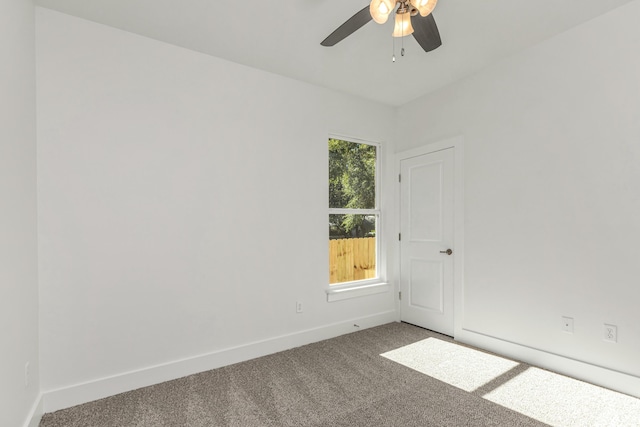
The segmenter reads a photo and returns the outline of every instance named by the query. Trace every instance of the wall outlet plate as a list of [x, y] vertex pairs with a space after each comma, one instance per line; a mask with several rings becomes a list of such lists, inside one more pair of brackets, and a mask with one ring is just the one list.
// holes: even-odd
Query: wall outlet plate
[[615, 325], [608, 324], [604, 324], [604, 334], [603, 339], [608, 342], [617, 343], [617, 326]]
[[573, 334], [574, 332], [574, 319], [569, 317], [563, 316], [562, 319], [562, 330], [567, 333]]

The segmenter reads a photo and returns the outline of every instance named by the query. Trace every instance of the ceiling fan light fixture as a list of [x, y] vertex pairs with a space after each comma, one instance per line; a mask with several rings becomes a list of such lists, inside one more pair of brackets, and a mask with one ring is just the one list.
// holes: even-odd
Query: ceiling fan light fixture
[[436, 5], [438, 0], [410, 0], [410, 2], [419, 12], [422, 17], [429, 15], [434, 9]]
[[388, 19], [389, 14], [393, 11], [397, 0], [372, 0], [370, 4], [370, 13], [374, 21], [379, 24], [384, 24]]
[[402, 37], [410, 35], [414, 32], [413, 25], [412, 27], [410, 14], [408, 11], [404, 13], [397, 13], [395, 19], [395, 24], [394, 29], [392, 35], [394, 37]]

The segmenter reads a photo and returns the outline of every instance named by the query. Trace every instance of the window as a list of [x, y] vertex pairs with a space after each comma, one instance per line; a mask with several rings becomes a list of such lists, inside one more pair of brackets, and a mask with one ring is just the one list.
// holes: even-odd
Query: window
[[378, 231], [380, 222], [379, 195], [377, 180], [379, 146], [371, 143], [361, 143], [332, 138], [328, 140], [329, 157], [329, 269], [331, 286], [359, 281], [378, 279]]

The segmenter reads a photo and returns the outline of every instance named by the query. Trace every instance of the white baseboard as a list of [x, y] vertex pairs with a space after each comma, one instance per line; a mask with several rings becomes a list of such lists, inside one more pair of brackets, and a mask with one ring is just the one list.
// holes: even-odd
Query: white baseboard
[[39, 394], [36, 399], [29, 413], [25, 422], [24, 427], [38, 427], [40, 423], [42, 417], [44, 413], [44, 406], [43, 395]]
[[254, 342], [244, 345], [141, 369], [49, 391], [43, 392], [44, 412], [51, 412], [125, 392], [244, 361], [342, 335], [348, 333], [396, 321], [397, 314], [394, 310], [354, 319]]
[[460, 342], [493, 352], [517, 360], [590, 383], [629, 395], [640, 398], [640, 377], [580, 361], [519, 344], [511, 342], [470, 330], [462, 329], [456, 333], [455, 339]]

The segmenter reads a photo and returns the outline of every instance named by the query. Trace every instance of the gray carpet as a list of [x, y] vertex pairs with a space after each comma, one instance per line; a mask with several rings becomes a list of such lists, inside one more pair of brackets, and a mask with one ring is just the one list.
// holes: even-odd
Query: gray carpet
[[[332, 426], [436, 426], [440, 427], [453, 426], [541, 426], [545, 424], [482, 398], [488, 387], [498, 386], [489, 384], [477, 392], [467, 392], [402, 365], [379, 355], [430, 337], [451, 341], [446, 337], [408, 324], [392, 323], [241, 363], [132, 391], [45, 415], [39, 427], [114, 426], [158, 427], [163, 426]], [[499, 378], [502, 383], [510, 378]]]

